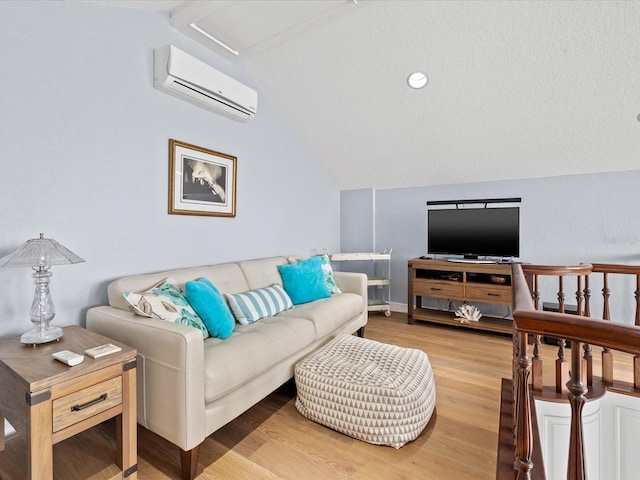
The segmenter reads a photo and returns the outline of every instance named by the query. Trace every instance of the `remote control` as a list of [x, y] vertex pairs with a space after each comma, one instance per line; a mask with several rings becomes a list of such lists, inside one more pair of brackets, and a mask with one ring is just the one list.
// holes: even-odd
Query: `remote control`
[[99, 358], [103, 356], [107, 355], [121, 351], [121, 348], [111, 343], [99, 346], [85, 350], [85, 354], [86, 354], [93, 358]]
[[84, 360], [84, 356], [75, 353], [68, 350], [63, 350], [65, 351], [61, 351], [51, 354], [55, 359], [70, 366], [74, 366], [80, 364]]

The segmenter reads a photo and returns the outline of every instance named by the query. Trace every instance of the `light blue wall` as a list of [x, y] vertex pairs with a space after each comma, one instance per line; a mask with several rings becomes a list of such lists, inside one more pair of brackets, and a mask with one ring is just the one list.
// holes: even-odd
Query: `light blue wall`
[[[324, 169], [293, 134], [269, 101], [259, 90], [259, 114], [248, 124], [236, 123], [152, 89], [153, 48], [171, 43], [252, 87], [257, 87], [242, 68], [225, 60], [171, 28], [167, 14], [58, 1], [4, 1], [0, 3], [0, 126], [2, 178], [0, 193], [0, 257], [41, 232], [56, 239], [86, 260], [83, 264], [54, 267], [51, 289], [58, 314], [53, 322], [59, 325], [82, 324], [87, 307], [106, 302], [106, 286], [111, 279], [130, 274], [284, 254], [308, 255], [320, 249], [338, 250], [339, 241], [339, 191]], [[238, 157], [237, 214], [235, 218], [193, 217], [167, 214], [169, 137]], [[31, 326], [27, 317], [34, 291], [29, 269], [0, 268], [0, 336], [22, 332]]]
[[359, 189], [355, 190], [348, 190], [342, 191], [340, 195], [341, 201], [341, 220], [340, 224], [341, 238], [341, 248], [343, 252], [366, 252], [374, 250], [374, 191], [370, 189]]
[[[375, 191], [371, 189], [343, 190], [340, 195], [341, 201], [341, 220], [340, 224], [341, 238], [340, 252], [370, 252], [375, 250], [374, 200]], [[370, 275], [374, 275], [374, 265], [368, 261], [334, 262], [334, 268], [338, 270], [360, 272]]]
[[[542, 264], [575, 264], [583, 262], [640, 263], [640, 218], [638, 214], [640, 175], [637, 171], [454, 185], [378, 190], [372, 193], [359, 190], [353, 203], [352, 196], [342, 191], [341, 220], [343, 226], [352, 220], [364, 225], [359, 216], [376, 215], [368, 221], [375, 230], [367, 231], [363, 228], [349, 231], [343, 229], [341, 243], [343, 252], [354, 246], [365, 248], [369, 239], [374, 234], [376, 249], [393, 248], [391, 274], [391, 301], [404, 307], [407, 302], [407, 260], [426, 254], [426, 202], [433, 200], [514, 197], [521, 197], [521, 261]], [[620, 321], [630, 321], [633, 308], [633, 285], [612, 283], [612, 290], [621, 296], [614, 299], [620, 306], [622, 297], [626, 303], [616, 311]], [[600, 284], [595, 277], [592, 289], [597, 313]], [[364, 198], [375, 199], [375, 206], [363, 204]]]

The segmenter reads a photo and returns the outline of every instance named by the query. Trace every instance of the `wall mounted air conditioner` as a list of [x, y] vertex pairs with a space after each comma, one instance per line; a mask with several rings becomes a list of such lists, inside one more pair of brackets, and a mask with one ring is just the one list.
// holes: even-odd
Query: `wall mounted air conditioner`
[[239, 122], [244, 122], [254, 117], [257, 112], [257, 92], [171, 45], [167, 45], [154, 50], [154, 88], [191, 103]]

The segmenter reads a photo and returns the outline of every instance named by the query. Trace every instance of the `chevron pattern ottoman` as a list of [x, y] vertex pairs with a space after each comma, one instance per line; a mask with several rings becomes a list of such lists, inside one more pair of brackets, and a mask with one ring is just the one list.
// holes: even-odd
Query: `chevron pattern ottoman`
[[354, 438], [378, 445], [386, 445], [398, 448], [417, 438], [429, 421], [435, 407], [436, 392], [432, 370], [427, 355], [419, 350], [390, 345], [350, 335], [341, 335], [319, 350], [297, 364], [294, 373], [297, 390], [296, 408], [305, 417]]

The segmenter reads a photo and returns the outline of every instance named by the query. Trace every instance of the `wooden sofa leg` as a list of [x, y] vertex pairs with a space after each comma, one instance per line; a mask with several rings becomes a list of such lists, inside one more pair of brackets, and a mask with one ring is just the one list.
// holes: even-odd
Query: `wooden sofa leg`
[[187, 451], [180, 449], [181, 469], [181, 476], [182, 480], [192, 480], [196, 477], [198, 460], [198, 456], [200, 445], [197, 446]]
[[365, 326], [361, 327], [357, 330], [357, 336], [363, 338], [364, 338], [364, 336]]

